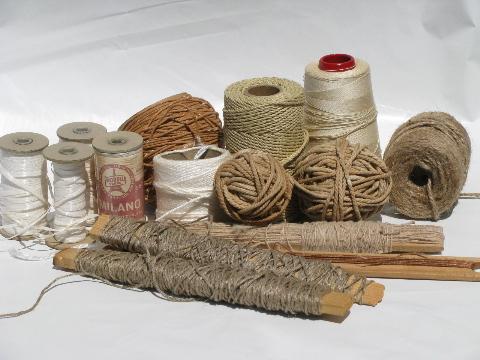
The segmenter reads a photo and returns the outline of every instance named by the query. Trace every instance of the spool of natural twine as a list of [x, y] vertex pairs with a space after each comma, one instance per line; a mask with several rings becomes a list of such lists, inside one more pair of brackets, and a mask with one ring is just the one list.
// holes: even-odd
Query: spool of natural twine
[[291, 198], [293, 185], [291, 177], [286, 172], [278, 160], [271, 155], [257, 150], [243, 150], [234, 155], [232, 159], [225, 162], [219, 167], [216, 173], [214, 187], [220, 206], [231, 219], [244, 223], [255, 225], [267, 224], [282, 218]]
[[224, 117], [224, 126], [225, 146], [232, 154], [244, 149], [255, 149], [264, 151], [272, 155], [284, 165], [296, 158], [308, 141], [308, 133], [304, 130], [303, 119], [303, 106], [304, 102], [303, 89], [298, 83], [290, 80], [272, 77], [273, 78], [258, 78], [243, 80], [232, 84], [225, 91], [225, 101], [223, 113]]
[[350, 145], [346, 139], [339, 139], [333, 142], [315, 146], [300, 157], [294, 171], [296, 193], [299, 199], [300, 210], [310, 219], [332, 221], [363, 220], [380, 212], [387, 201], [392, 187], [391, 174], [382, 159], [363, 146], [359, 145]]
[[346, 54], [331, 54], [323, 57], [319, 60], [306, 65], [304, 82], [305, 92], [305, 126], [309, 133], [310, 138], [308, 147], [320, 144], [340, 138], [345, 138], [352, 144], [359, 144], [367, 146], [371, 151], [380, 154], [379, 138], [377, 124], [377, 112], [375, 107], [372, 89], [369, 64], [364, 61]]
[[153, 203], [155, 199], [153, 184], [154, 179], [153, 164], [153, 159], [155, 155], [168, 151], [179, 149], [188, 148], [199, 145], [220, 145], [221, 141], [221, 123], [217, 113], [208, 101], [192, 96], [187, 93], [180, 93], [157, 102], [143, 109], [131, 117], [121, 126], [119, 130], [131, 131], [140, 134], [144, 140], [144, 178], [146, 198]]
[[385, 152], [384, 157], [386, 163], [392, 171], [393, 187], [391, 197], [391, 201], [399, 212], [411, 218], [418, 219], [430, 219], [437, 220], [454, 206], [459, 197], [467, 176], [471, 151], [470, 139], [464, 127], [449, 114], [441, 112], [424, 112], [413, 117], [397, 129], [394, 133]]

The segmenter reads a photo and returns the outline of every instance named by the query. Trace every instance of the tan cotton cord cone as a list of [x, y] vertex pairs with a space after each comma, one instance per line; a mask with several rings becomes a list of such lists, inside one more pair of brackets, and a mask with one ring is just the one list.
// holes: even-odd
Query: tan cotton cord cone
[[295, 159], [303, 149], [308, 140], [308, 135], [303, 125], [303, 106], [304, 102], [303, 89], [298, 83], [290, 80], [272, 77], [243, 80], [232, 84], [225, 90], [224, 99], [224, 128], [225, 146], [232, 154], [244, 149], [255, 149], [264, 151], [271, 154], [284, 165]]
[[438, 220], [441, 215], [449, 211], [457, 201], [466, 180], [469, 166], [471, 150], [470, 138], [464, 127], [449, 114], [441, 112], [424, 112], [413, 117], [395, 131], [385, 151], [384, 158], [387, 165], [392, 170], [393, 186], [391, 197], [391, 201], [400, 213], [414, 219], [427, 219]]
[[350, 70], [339, 72], [333, 72], [321, 70], [317, 61], [306, 65], [304, 82], [305, 100], [305, 127], [308, 131], [310, 136], [309, 147], [340, 138], [345, 138], [351, 143], [365, 145], [373, 152], [380, 154], [379, 137], [377, 123], [377, 113], [374, 102], [371, 83], [370, 69], [368, 64], [363, 60], [355, 58], [356, 66]]
[[199, 145], [222, 145], [222, 127], [218, 114], [208, 101], [191, 95], [187, 93], [182, 93], [163, 99], [143, 109], [128, 119], [118, 130], [137, 132], [144, 138], [144, 178], [146, 198], [152, 203], [156, 200], [153, 186], [154, 177], [153, 164], [153, 158], [158, 154], [168, 151], [193, 147]]
[[242, 150], [234, 155], [232, 159], [228, 160], [220, 165], [215, 175], [214, 186], [218, 201], [220, 206], [229, 217], [239, 222], [258, 225], [267, 224], [281, 219], [284, 215], [291, 198], [293, 185], [291, 177], [286, 172], [278, 160], [268, 153], [256, 150]]
[[391, 173], [381, 158], [373, 153], [365, 147], [358, 144], [351, 146], [346, 139], [339, 139], [335, 141], [313, 147], [299, 158], [294, 171], [295, 189], [299, 199], [299, 206], [301, 210], [311, 220], [331, 221], [364, 220], [380, 212], [387, 202], [392, 186]]
[[291, 255], [272, 250], [256, 248], [227, 240], [191, 233], [180, 227], [172, 226], [164, 223], [136, 221], [132, 219], [117, 217], [111, 217], [107, 224], [98, 223], [104, 227], [99, 231], [94, 227], [95, 236], [101, 241], [120, 250], [141, 253], [148, 253], [154, 256], [160, 255], [185, 258], [204, 264], [212, 262], [259, 271], [271, 271], [278, 275], [292, 277], [308, 282], [313, 283], [338, 291], [350, 293], [356, 302], [361, 303], [364, 290], [371, 282], [362, 277], [347, 273], [340, 268], [324, 261], [310, 261], [298, 256]]

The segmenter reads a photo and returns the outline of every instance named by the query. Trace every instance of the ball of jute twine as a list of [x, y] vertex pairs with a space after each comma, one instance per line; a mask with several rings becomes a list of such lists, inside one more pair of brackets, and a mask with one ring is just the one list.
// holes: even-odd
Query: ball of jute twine
[[471, 144], [468, 134], [462, 125], [449, 114], [441, 112], [424, 112], [413, 117], [395, 131], [385, 151], [384, 158], [387, 165], [392, 170], [393, 187], [391, 197], [391, 201], [400, 213], [414, 219], [429, 219], [438, 220], [440, 216], [451, 209], [458, 199], [467, 176], [471, 151]]
[[302, 86], [295, 82], [290, 80], [272, 77], [243, 80], [232, 84], [225, 90], [225, 101], [223, 113], [224, 117], [224, 126], [225, 146], [232, 154], [244, 149], [255, 149], [264, 151], [272, 155], [283, 164], [287, 164], [296, 158], [308, 142], [308, 132], [304, 129], [303, 116], [304, 95]]
[[291, 177], [286, 172], [280, 162], [271, 155], [257, 150], [243, 150], [234, 155], [232, 159], [225, 162], [219, 167], [216, 173], [214, 187], [220, 206], [231, 219], [240, 222], [255, 225], [263, 225], [273, 222], [282, 218], [291, 198], [293, 186]]
[[336, 221], [359, 220], [365, 219], [380, 212], [388, 200], [392, 185], [391, 174], [382, 159], [360, 144], [350, 145], [346, 139], [339, 139], [335, 141], [313, 147], [299, 158], [293, 175], [295, 180], [295, 191], [298, 196], [300, 209], [309, 219], [316, 220]]
[[155, 195], [153, 185], [154, 178], [153, 159], [157, 154], [178, 149], [183, 149], [201, 145], [222, 145], [222, 134], [221, 123], [218, 114], [208, 101], [200, 98], [194, 97], [187, 93], [180, 93], [157, 102], [145, 108], [132, 116], [118, 130], [132, 131], [141, 135], [144, 140], [144, 179], [146, 198], [151, 203], [155, 203]]

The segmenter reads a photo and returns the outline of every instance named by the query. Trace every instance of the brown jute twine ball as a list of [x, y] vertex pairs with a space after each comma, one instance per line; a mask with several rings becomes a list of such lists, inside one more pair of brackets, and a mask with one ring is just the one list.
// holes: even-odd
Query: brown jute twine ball
[[399, 212], [413, 219], [427, 219], [438, 220], [441, 215], [451, 210], [459, 197], [467, 176], [471, 152], [471, 144], [468, 134], [462, 125], [449, 114], [441, 112], [424, 112], [413, 117], [395, 131], [385, 152], [384, 157], [386, 163], [392, 171], [393, 187], [391, 197], [391, 201]]
[[131, 131], [140, 134], [144, 140], [144, 179], [146, 199], [154, 204], [155, 198], [153, 183], [154, 174], [153, 167], [153, 158], [158, 154], [168, 151], [193, 147], [199, 145], [220, 145], [222, 134], [221, 122], [217, 113], [208, 101], [200, 98], [194, 97], [187, 93], [180, 93], [157, 102], [145, 108], [132, 116], [121, 126], [119, 130]]
[[346, 139], [338, 139], [338, 140], [315, 146], [300, 157], [298, 161], [293, 175], [295, 180], [295, 190], [298, 197], [300, 210], [311, 220], [334, 221], [363, 220], [380, 212], [388, 200], [392, 185], [391, 175], [387, 167], [381, 158], [373, 153], [365, 146], [359, 144], [351, 146]]
[[215, 191], [221, 207], [229, 217], [236, 221], [253, 225], [265, 225], [282, 218], [291, 198], [293, 186], [291, 177], [286, 172], [280, 162], [271, 155], [261, 151], [248, 149], [237, 152], [232, 159], [222, 164], [218, 169], [215, 176]]

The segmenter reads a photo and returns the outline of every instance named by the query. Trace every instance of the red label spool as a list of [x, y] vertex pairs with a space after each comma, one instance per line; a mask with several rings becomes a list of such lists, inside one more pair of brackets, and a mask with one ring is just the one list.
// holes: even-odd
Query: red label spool
[[353, 69], [356, 66], [354, 57], [350, 55], [346, 54], [330, 54], [324, 56], [320, 58], [318, 68], [324, 71], [333, 72], [341, 72]]

